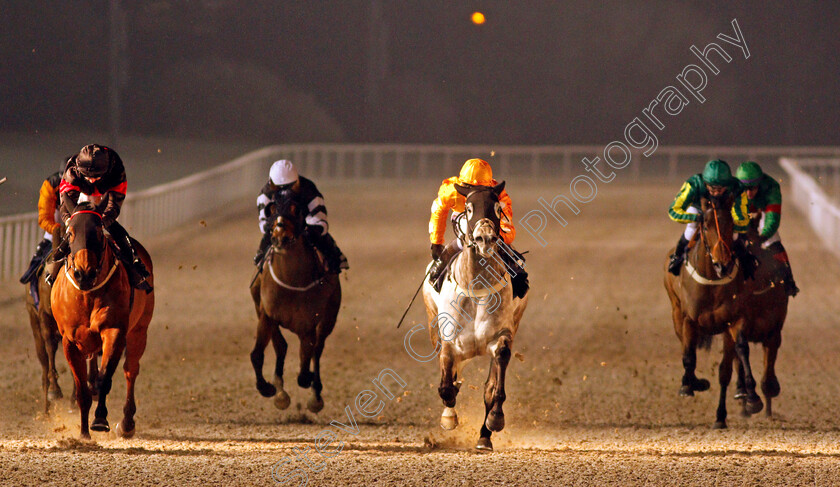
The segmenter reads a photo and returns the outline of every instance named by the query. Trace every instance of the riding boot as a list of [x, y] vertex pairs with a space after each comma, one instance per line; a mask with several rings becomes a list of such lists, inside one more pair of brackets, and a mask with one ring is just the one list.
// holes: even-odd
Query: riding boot
[[788, 256], [786, 250], [780, 241], [776, 241], [766, 249], [773, 253], [773, 258], [783, 264], [783, 281], [786, 293], [789, 297], [794, 297], [798, 294], [799, 290], [794, 280]]
[[323, 255], [330, 273], [339, 274], [342, 269], [348, 269], [349, 265], [346, 257], [337, 245], [334, 239], [328, 232], [323, 235], [311, 239], [313, 244]]
[[46, 239], [42, 239], [37, 246], [34, 255], [33, 255], [28, 268], [20, 278], [20, 283], [23, 284], [30, 282], [35, 275], [37, 270], [52, 248], [52, 242]]
[[675, 252], [670, 256], [670, 260], [668, 266], [668, 271], [674, 275], [679, 276], [682, 265], [684, 261], [686, 248], [689, 242], [684, 235], [681, 235], [676, 247]]
[[113, 222], [107, 229], [113, 238], [119, 249], [120, 258], [126, 266], [131, 286], [137, 289], [150, 293], [153, 289], [146, 280], [150, 275], [143, 262], [138, 258], [128, 235], [126, 231], [117, 222]]
[[45, 266], [45, 280], [48, 285], [52, 286], [59, 271], [64, 262], [64, 260], [69, 253], [70, 248], [69, 244], [69, 240], [65, 237], [55, 248], [52, 253], [52, 261], [47, 263]]
[[271, 232], [269, 231], [264, 233], [260, 242], [258, 250], [254, 258], [254, 265], [260, 266], [265, 257], [268, 248], [270, 243], [271, 236]]
[[753, 279], [758, 265], [758, 262], [755, 256], [749, 252], [745, 245], [746, 238], [738, 238], [733, 241], [733, 251], [741, 266], [745, 279]]
[[511, 276], [513, 297], [523, 298], [529, 289], [528, 275], [524, 268], [524, 258], [522, 254], [512, 248], [507, 248], [515, 255], [512, 255], [505, 251], [498, 252]]
[[434, 261], [429, 273], [429, 280], [437, 292], [439, 293], [442, 286], [442, 280], [440, 278], [444, 271], [448, 266], [451, 260], [460, 250], [457, 240], [454, 240], [445, 246], [438, 259]]

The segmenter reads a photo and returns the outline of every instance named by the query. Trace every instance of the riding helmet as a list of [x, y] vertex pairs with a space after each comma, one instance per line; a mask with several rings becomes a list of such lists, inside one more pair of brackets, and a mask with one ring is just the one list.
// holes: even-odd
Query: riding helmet
[[112, 152], [109, 148], [95, 144], [89, 144], [82, 148], [76, 158], [76, 167], [81, 176], [93, 178], [101, 177], [106, 174], [111, 164]]
[[729, 184], [732, 179], [731, 171], [729, 165], [723, 160], [716, 159], [708, 162], [703, 170], [702, 177], [705, 183], [712, 186], [724, 186]]
[[279, 186], [289, 185], [298, 181], [299, 175], [297, 170], [291, 161], [283, 159], [273, 163], [270, 169], [270, 179], [273, 184]]
[[458, 178], [462, 184], [477, 185], [491, 185], [493, 180], [492, 170], [488, 162], [481, 159], [474, 158], [466, 161], [460, 171]]
[[737, 179], [739, 179], [743, 185], [749, 187], [757, 185], [763, 174], [762, 170], [756, 162], [748, 161], [739, 165], [736, 174]]

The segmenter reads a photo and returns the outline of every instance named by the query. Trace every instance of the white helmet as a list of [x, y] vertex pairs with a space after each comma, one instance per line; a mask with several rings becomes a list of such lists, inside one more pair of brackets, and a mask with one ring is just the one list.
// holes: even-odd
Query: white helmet
[[299, 176], [297, 170], [291, 161], [283, 159], [284, 160], [279, 160], [273, 163], [271, 167], [269, 176], [272, 183], [278, 186], [288, 185], [297, 181]]

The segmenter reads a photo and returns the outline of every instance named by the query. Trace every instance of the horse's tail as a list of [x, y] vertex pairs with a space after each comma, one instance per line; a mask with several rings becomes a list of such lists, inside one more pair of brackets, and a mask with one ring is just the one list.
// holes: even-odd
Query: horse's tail
[[697, 347], [707, 351], [710, 350], [712, 343], [713, 335], [707, 334], [700, 334], [698, 341]]

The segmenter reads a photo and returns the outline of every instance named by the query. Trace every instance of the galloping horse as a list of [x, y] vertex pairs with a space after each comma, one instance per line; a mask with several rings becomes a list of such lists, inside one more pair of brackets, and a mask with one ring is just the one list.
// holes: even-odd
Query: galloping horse
[[466, 231], [464, 235], [464, 250], [453, 259], [447, 276], [438, 294], [427, 280], [422, 287], [432, 343], [440, 349], [439, 358], [441, 380], [438, 392], [445, 406], [441, 418], [441, 428], [454, 429], [458, 423], [455, 405], [461, 382], [461, 370], [469, 359], [488, 354], [492, 357], [484, 392], [485, 416], [476, 449], [492, 450], [491, 433], [501, 431], [504, 426], [503, 404], [506, 398], [504, 386], [506, 371], [512, 352], [512, 344], [529, 297], [513, 298], [510, 276], [498, 253], [504, 251], [499, 244], [500, 233], [501, 204], [498, 199], [505, 182], [493, 187], [478, 186], [470, 187], [456, 185], [457, 191], [466, 198], [465, 205]]
[[[781, 263], [774, 258], [772, 253], [758, 245], [757, 219], [753, 219], [747, 234], [750, 251], [759, 259], [759, 265], [753, 281], [747, 281], [746, 297], [746, 318], [741, 331], [742, 339], [749, 342], [760, 342], [764, 350], [764, 370], [761, 385], [761, 389], [766, 401], [765, 413], [767, 417], [772, 416], [772, 398], [780, 394], [780, 386], [775, 373], [775, 364], [778, 350], [781, 344], [781, 331], [786, 317], [789, 299], [782, 282], [784, 274]], [[739, 363], [735, 399], [746, 399], [748, 395], [748, 385], [750, 381], [755, 382], [752, 376], [746, 376], [744, 367]]]
[[[55, 356], [58, 346], [61, 341], [61, 336], [51, 310], [50, 287], [46, 282], [44, 276], [44, 269], [42, 265], [34, 277], [35, 284], [27, 282], [26, 287], [25, 303], [35, 343], [36, 354], [42, 368], [42, 388], [44, 396], [44, 413], [48, 415], [51, 402], [64, 397], [58, 382], [58, 375], [55, 365]], [[34, 291], [39, 299], [38, 303], [30, 290], [31, 285], [35, 287]]]
[[[89, 427], [95, 431], [109, 431], [106, 402], [112, 383], [112, 377], [125, 351], [124, 372], [127, 383], [127, 394], [123, 420], [114, 427], [118, 434], [126, 438], [133, 436], [135, 429], [134, 415], [136, 411], [134, 388], [139, 369], [139, 361], [145, 349], [148, 326], [152, 317], [154, 305], [154, 293], [135, 292], [129, 283], [128, 274], [105, 234], [102, 218], [93, 205], [81, 203], [71, 217], [65, 231], [70, 245], [70, 253], [53, 286], [51, 297], [53, 313], [63, 339], [63, 347], [73, 375], [81, 417], [81, 437], [89, 438], [88, 416], [92, 401], [91, 392], [88, 385], [85, 358], [102, 351], [102, 361], [95, 383], [99, 395], [93, 423]], [[147, 251], [139, 242], [133, 241], [136, 252], [151, 274], [152, 261]], [[153, 284], [151, 275], [147, 280]]]
[[726, 428], [726, 390], [731, 379], [733, 362], [737, 358], [745, 374], [744, 411], [749, 414], [758, 413], [764, 406], [756, 391], [750, 366], [748, 341], [750, 332], [748, 291], [752, 288], [746, 282], [738, 261], [733, 255], [733, 236], [734, 224], [731, 211], [736, 196], [728, 192], [720, 198], [701, 198], [701, 211], [703, 218], [698, 231], [700, 241], [690, 249], [681, 273], [677, 277], [665, 271], [665, 286], [672, 304], [672, 316], [676, 333], [682, 344], [684, 373], [679, 395], [693, 396], [694, 392], [709, 390], [709, 381], [695, 376], [697, 346], [710, 347], [712, 335], [723, 333], [724, 345], [723, 358], [719, 366], [719, 382], [721, 389], [714, 428]]
[[[256, 388], [265, 397], [275, 396], [274, 405], [281, 410], [289, 406], [290, 398], [284, 387], [283, 374], [287, 343], [280, 330], [280, 326], [298, 335], [300, 342], [300, 371], [297, 378], [298, 385], [303, 388], [313, 387], [313, 396], [306, 405], [309, 410], [317, 414], [323, 407], [320, 361], [326, 339], [334, 328], [341, 303], [341, 289], [338, 274], [326, 273], [314, 248], [305, 241], [302, 232], [305, 226], [305, 216], [302, 206], [290, 192], [280, 196], [280, 201], [270, 206], [273, 223], [270, 248], [250, 288], [259, 321], [256, 342], [250, 357], [256, 376]], [[277, 356], [273, 385], [265, 380], [262, 372], [265, 349], [270, 338]]]

